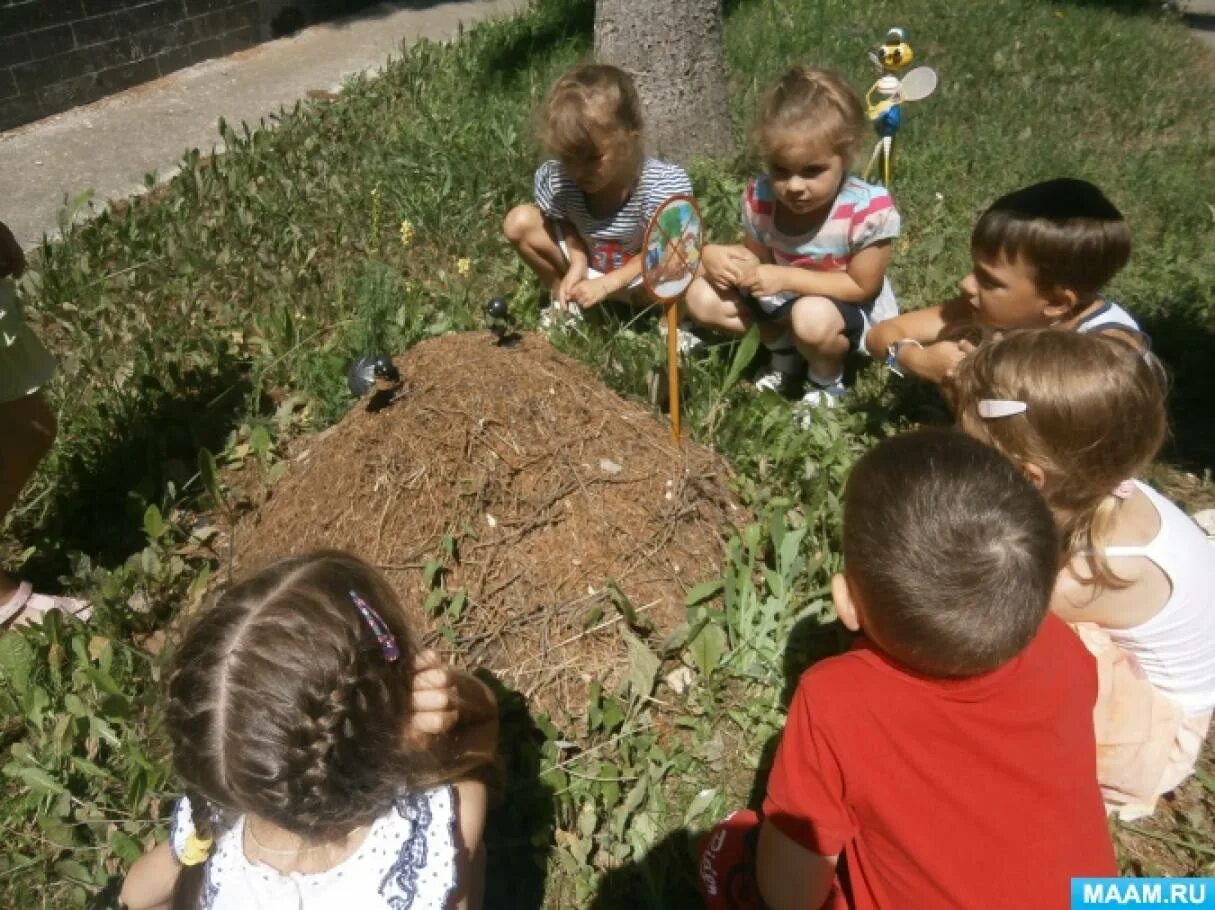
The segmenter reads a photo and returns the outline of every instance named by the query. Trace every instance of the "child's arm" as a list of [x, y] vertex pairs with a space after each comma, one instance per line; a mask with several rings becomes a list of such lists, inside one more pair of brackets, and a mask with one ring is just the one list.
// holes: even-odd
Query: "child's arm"
[[569, 299], [577, 303], [582, 309], [588, 309], [599, 304], [608, 297], [628, 287], [642, 272], [645, 254], [637, 254], [623, 266], [599, 278], [582, 280], [573, 286], [569, 293]]
[[467, 779], [457, 782], [454, 786], [457, 804], [457, 825], [460, 842], [458, 846], [459, 856], [456, 879], [457, 887], [448, 904], [448, 910], [477, 910], [481, 907], [483, 898], [485, 867], [485, 856], [483, 840], [488, 804], [488, 790], [483, 780]]
[[565, 251], [568, 261], [568, 267], [558, 287], [557, 304], [564, 307], [571, 299], [571, 291], [586, 278], [589, 258], [585, 243], [573, 224], [565, 220], [557, 222], [565, 245]]
[[1050, 605], [1051, 611], [1068, 623], [1090, 622], [1109, 628], [1129, 628], [1147, 621], [1159, 612], [1170, 596], [1171, 584], [1159, 569], [1146, 560], [1120, 560], [1115, 571], [1129, 585], [1121, 588], [1099, 587], [1093, 583], [1087, 563], [1082, 557], [1075, 557], [1058, 575]]
[[890, 241], [884, 240], [871, 244], [855, 254], [850, 261], [847, 270], [824, 272], [790, 266], [762, 265], [757, 268], [747, 284], [747, 288], [754, 296], [766, 296], [783, 292], [792, 292], [804, 296], [824, 296], [844, 303], [864, 304], [875, 298], [881, 290], [892, 252]]
[[891, 365], [903, 374], [939, 384], [950, 379], [958, 366], [974, 348], [968, 341], [951, 340], [948, 336], [974, 322], [973, 308], [961, 297], [945, 304], [905, 313], [875, 325], [866, 336], [866, 349], [881, 359], [892, 346], [904, 341], [910, 343], [900, 345], [896, 353], [897, 362]]
[[124, 881], [119, 900], [130, 910], [157, 910], [169, 907], [181, 868], [172, 855], [169, 843], [165, 842], [158, 845], [142, 856], [133, 864]]
[[941, 305], [899, 314], [895, 317], [878, 323], [871, 329], [866, 337], [866, 348], [878, 357], [899, 340], [911, 340], [926, 344], [930, 344], [938, 339], [946, 325]]
[[833, 884], [838, 856], [823, 857], [810, 851], [787, 836], [770, 821], [765, 820], [761, 826], [756, 856], [756, 871], [760, 893], [767, 908], [771, 910], [817, 910], [826, 902]]

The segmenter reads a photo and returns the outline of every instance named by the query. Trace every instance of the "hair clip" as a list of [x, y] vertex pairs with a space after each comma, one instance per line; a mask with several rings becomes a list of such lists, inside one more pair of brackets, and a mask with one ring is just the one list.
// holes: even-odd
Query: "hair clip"
[[982, 399], [978, 402], [977, 410], [980, 417], [987, 419], [995, 419], [1017, 415], [1027, 411], [1027, 405], [1024, 401], [1004, 399]]
[[186, 838], [178, 856], [178, 863], [183, 866], [194, 866], [205, 862], [209, 857], [213, 844], [213, 839], [201, 836], [196, 833], [192, 833]]
[[400, 656], [400, 651], [396, 639], [377, 612], [354, 590], [350, 590], [348, 594], [352, 602], [356, 607], [376, 638], [387, 662], [395, 662]]
[[1135, 483], [1133, 479], [1128, 479], [1123, 481], [1112, 491], [1112, 495], [1121, 500], [1129, 499], [1133, 494], [1135, 490]]

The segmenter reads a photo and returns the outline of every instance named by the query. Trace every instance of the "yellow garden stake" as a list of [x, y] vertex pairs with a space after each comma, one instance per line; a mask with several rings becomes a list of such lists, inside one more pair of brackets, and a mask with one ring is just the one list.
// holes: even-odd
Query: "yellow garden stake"
[[911, 64], [914, 55], [902, 28], [891, 28], [882, 44], [869, 52], [869, 58], [880, 74], [866, 94], [867, 117], [873, 124], [879, 138], [862, 176], [867, 181], [876, 163], [881, 160], [881, 178], [884, 185], [891, 186], [893, 147], [894, 139], [902, 123], [902, 103], [923, 100], [934, 92], [938, 84], [937, 72], [928, 67], [916, 67], [900, 78], [897, 74]]
[[643, 284], [650, 297], [666, 307], [668, 391], [670, 415], [673, 439], [677, 444], [681, 439], [678, 347], [679, 301], [687, 291], [699, 268], [703, 236], [701, 214], [693, 199], [685, 195], [676, 195], [667, 199], [653, 214], [645, 232], [641, 253], [644, 257], [642, 273]]

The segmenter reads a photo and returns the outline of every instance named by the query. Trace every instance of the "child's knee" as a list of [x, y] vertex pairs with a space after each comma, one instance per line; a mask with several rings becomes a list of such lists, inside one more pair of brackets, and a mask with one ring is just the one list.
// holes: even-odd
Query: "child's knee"
[[516, 246], [520, 245], [529, 234], [537, 230], [544, 231], [544, 221], [543, 216], [538, 207], [532, 204], [521, 204], [511, 209], [504, 218], [503, 225], [503, 232], [509, 242]]
[[833, 301], [824, 297], [802, 297], [795, 302], [791, 314], [791, 325], [794, 335], [801, 341], [808, 344], [823, 344], [832, 340], [844, 330], [843, 320]]
[[721, 298], [705, 278], [699, 277], [694, 280], [689, 287], [685, 297], [685, 304], [690, 315], [695, 319], [708, 319], [714, 317], [721, 306]]

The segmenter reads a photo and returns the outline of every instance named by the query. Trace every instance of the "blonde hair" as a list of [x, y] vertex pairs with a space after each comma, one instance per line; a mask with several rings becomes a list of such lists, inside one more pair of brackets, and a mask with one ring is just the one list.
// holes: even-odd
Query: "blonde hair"
[[611, 65], [591, 64], [577, 67], [560, 77], [553, 87], [539, 115], [537, 125], [538, 138], [545, 147], [562, 159], [584, 160], [598, 156], [605, 138], [610, 135], [616, 141], [625, 140], [630, 132], [635, 134], [635, 157], [640, 160], [643, 123], [640, 99], [633, 79], [622, 69]]
[[[961, 364], [952, 392], [958, 424], [970, 435], [995, 447], [1019, 465], [1034, 464], [1044, 473], [1042, 493], [1055, 516], [1066, 558], [1083, 557], [1096, 585], [1117, 588], [1128, 584], [1113, 572], [1103, 554], [1118, 501], [1110, 494], [1124, 481], [1141, 473], [1155, 457], [1167, 434], [1164, 375], [1157, 362], [1117, 336], [1042, 329], [1016, 332], [984, 345]], [[1006, 399], [1025, 403], [1025, 412], [991, 419], [979, 416], [979, 402], [984, 399]]]
[[753, 138], [761, 153], [767, 158], [771, 150], [771, 136], [779, 131], [796, 130], [811, 141], [821, 142], [848, 162], [854, 157], [864, 134], [866, 119], [861, 99], [845, 78], [836, 72], [795, 65], [765, 93]]

